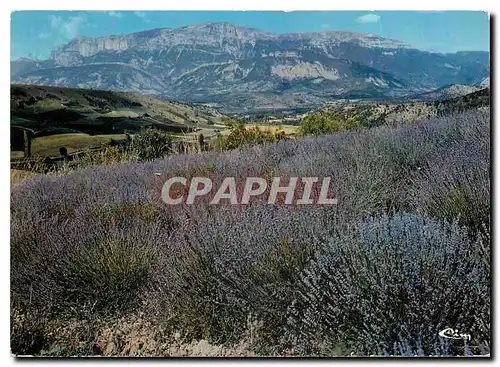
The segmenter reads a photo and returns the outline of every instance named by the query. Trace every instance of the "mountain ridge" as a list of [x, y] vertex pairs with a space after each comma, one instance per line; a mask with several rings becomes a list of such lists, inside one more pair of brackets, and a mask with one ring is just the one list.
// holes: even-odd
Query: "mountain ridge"
[[[182, 101], [215, 103], [228, 109], [257, 107], [250, 101], [257, 95], [262, 96], [272, 95], [277, 104], [286, 104], [285, 100], [304, 100], [304, 106], [312, 99], [328, 100], [334, 98], [391, 98], [427, 92], [451, 84], [472, 84], [489, 76], [489, 52], [471, 52], [440, 54], [418, 50], [403, 42], [357, 32], [333, 31], [277, 34], [223, 22], [207, 22], [178, 28], [158, 28], [135, 33], [94, 38], [78, 37], [52, 51], [50, 59], [30, 63], [25, 60], [11, 62], [11, 80], [16, 83], [49, 85], [67, 87], [94, 88], [145, 93]], [[236, 106], [231, 97], [234, 93], [248, 96]]]

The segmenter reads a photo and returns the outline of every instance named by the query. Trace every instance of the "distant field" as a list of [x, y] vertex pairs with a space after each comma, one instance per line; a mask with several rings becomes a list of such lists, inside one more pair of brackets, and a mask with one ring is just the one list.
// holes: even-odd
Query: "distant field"
[[74, 134], [63, 134], [53, 135], [35, 138], [32, 143], [32, 155], [37, 156], [60, 156], [59, 149], [65, 146], [69, 153], [89, 148], [98, 147], [105, 143], [109, 143], [112, 139], [117, 140], [122, 140], [126, 138], [126, 134], [121, 134], [99, 135], [91, 136], [87, 134], [79, 133]]
[[260, 129], [274, 133], [278, 132], [283, 131], [288, 135], [297, 133], [298, 129], [298, 126], [294, 125], [281, 125], [261, 124], [249, 124], [246, 126], [251, 127], [259, 127]]
[[[273, 133], [284, 131], [286, 135], [291, 135], [296, 134], [298, 130], [298, 126], [292, 125], [282, 125], [262, 124], [245, 124], [246, 129], [257, 127], [263, 131], [267, 131]], [[226, 135], [230, 133], [230, 129], [226, 129], [226, 130], [220, 132], [224, 135]]]
[[103, 114], [103, 116], [110, 117], [126, 117], [135, 118], [139, 117], [140, 114], [145, 112], [141, 109], [121, 109], [117, 110], [114, 110], [107, 113]]

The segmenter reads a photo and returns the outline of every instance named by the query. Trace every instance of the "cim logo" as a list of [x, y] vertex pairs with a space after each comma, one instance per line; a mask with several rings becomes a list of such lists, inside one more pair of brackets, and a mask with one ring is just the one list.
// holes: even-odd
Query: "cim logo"
[[438, 333], [440, 337], [446, 338], [449, 339], [458, 339], [471, 340], [471, 335], [469, 334], [463, 333], [459, 333], [458, 329], [446, 328]]

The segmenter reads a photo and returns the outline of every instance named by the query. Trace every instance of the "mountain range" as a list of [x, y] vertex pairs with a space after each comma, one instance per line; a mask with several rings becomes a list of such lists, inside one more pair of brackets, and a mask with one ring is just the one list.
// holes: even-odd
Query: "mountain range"
[[48, 60], [34, 60], [23, 58], [11, 62], [11, 81], [15, 83], [139, 92], [173, 100], [212, 104], [233, 111], [260, 108], [275, 108], [320, 105], [326, 101], [343, 98], [358, 99], [389, 99], [421, 94], [452, 85], [480, 85], [490, 76], [489, 52], [477, 51], [449, 53], [438, 53], [419, 50], [403, 42], [384, 38], [371, 34], [341, 31], [285, 34], [276, 34], [226, 23], [202, 23], [175, 29], [164, 28], [123, 35], [113, 35], [99, 38], [77, 37], [53, 51]]

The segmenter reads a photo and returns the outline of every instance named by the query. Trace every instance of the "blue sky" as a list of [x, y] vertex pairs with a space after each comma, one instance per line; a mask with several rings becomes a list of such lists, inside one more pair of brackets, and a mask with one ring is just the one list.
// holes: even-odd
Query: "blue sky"
[[442, 12], [406, 11], [343, 11], [283, 12], [202, 11], [198, 12], [188, 11], [167, 12], [163, 11], [85, 11], [21, 11], [11, 13], [11, 59], [16, 59], [20, 57], [47, 58], [52, 50], [78, 35], [93, 37], [131, 33], [154, 28], [176, 28], [190, 24], [211, 21], [224, 21], [277, 33], [337, 30], [345, 30], [372, 33], [406, 42], [420, 49], [442, 52], [453, 52], [465, 50], [489, 50], [489, 23], [488, 14], [483, 12], [457, 11]]

